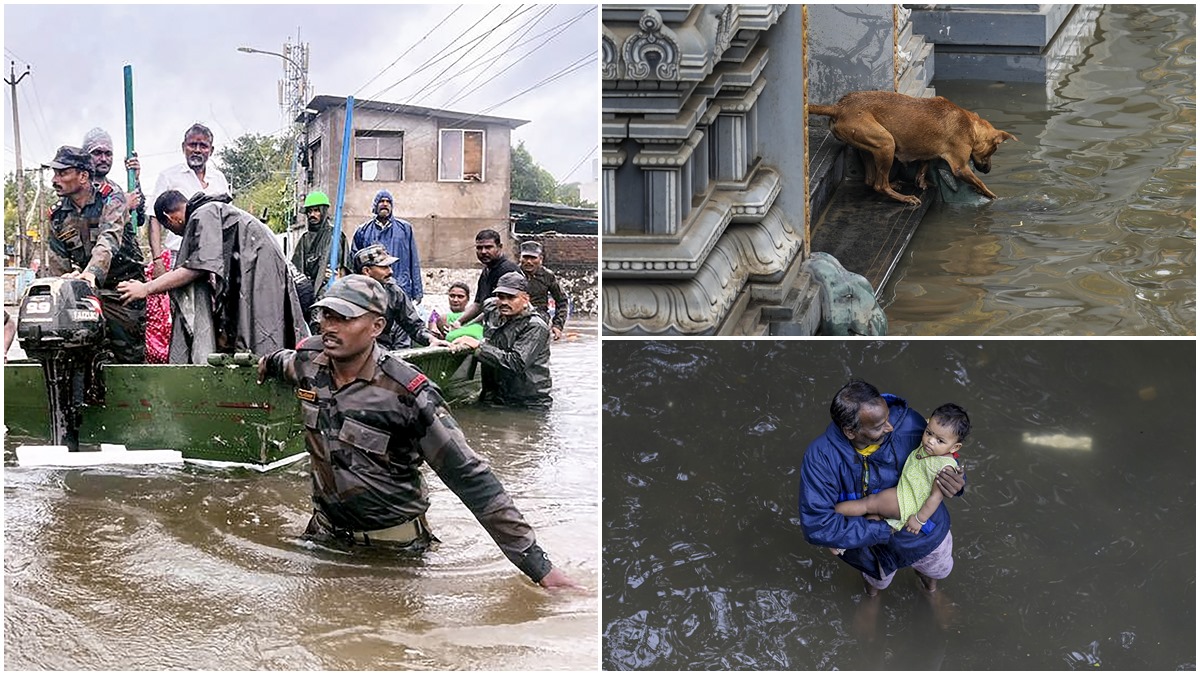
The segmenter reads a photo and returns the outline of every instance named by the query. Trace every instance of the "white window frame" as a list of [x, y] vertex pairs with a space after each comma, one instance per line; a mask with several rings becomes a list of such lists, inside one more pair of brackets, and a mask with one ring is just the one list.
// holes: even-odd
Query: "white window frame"
[[[484, 129], [441, 128], [439, 132], [438, 152], [437, 159], [438, 182], [483, 182], [487, 180], [486, 174], [487, 134]], [[469, 181], [465, 178], [468, 173], [464, 171], [465, 165], [465, 136], [469, 133], [478, 133], [481, 139], [480, 154], [480, 168], [478, 181]], [[443, 149], [445, 137], [448, 133], [457, 134], [460, 140], [459, 172], [457, 177], [443, 177]]]

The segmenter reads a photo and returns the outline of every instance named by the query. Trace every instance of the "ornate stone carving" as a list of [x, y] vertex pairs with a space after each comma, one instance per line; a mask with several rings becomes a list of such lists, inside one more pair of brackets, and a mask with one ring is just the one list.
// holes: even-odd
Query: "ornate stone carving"
[[616, 37], [608, 27], [602, 26], [601, 44], [602, 58], [602, 77], [606, 80], [615, 80], [620, 78], [620, 69], [618, 61], [618, 53], [616, 45]]
[[629, 36], [624, 44], [622, 53], [626, 66], [626, 77], [631, 80], [643, 80], [652, 77], [662, 80], [676, 80], [679, 75], [680, 50], [678, 40], [674, 32], [663, 25], [661, 15], [655, 9], [647, 9], [638, 21], [638, 31]]
[[734, 26], [734, 5], [729, 4], [724, 5], [717, 17], [717, 27], [715, 41], [715, 59], [719, 60], [721, 55], [727, 50], [732, 42], [736, 29]]
[[603, 264], [605, 279], [628, 278], [664, 279], [692, 276], [701, 268], [729, 224], [735, 221], [743, 223], [756, 221], [769, 211], [780, 190], [781, 176], [769, 167], [757, 166], [746, 182], [731, 189], [714, 191], [703, 205], [691, 213], [686, 230], [677, 237], [606, 237]]
[[784, 271], [800, 251], [804, 235], [789, 223], [779, 207], [772, 207], [759, 222], [729, 227], [692, 278], [677, 282], [606, 282], [603, 287], [604, 329], [614, 334], [676, 335], [708, 335], [717, 333], [739, 294], [751, 277], [768, 276]]

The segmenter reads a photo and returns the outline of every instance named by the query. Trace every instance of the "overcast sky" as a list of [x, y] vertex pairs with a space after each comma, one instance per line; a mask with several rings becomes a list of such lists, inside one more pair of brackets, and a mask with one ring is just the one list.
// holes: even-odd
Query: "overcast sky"
[[[237, 52], [239, 45], [280, 53], [286, 40], [309, 43], [309, 79], [313, 95], [346, 96], [530, 120], [514, 131], [513, 144], [523, 140], [535, 159], [561, 182], [594, 181], [599, 131], [598, 11], [594, 5], [338, 5], [316, 4], [236, 5], [5, 5], [4, 9], [4, 75], [15, 60], [18, 78], [29, 64], [32, 73], [17, 85], [23, 167], [34, 168], [49, 160], [59, 145], [80, 145], [85, 132], [98, 125], [110, 132], [121, 157], [125, 146], [123, 66], [132, 64], [136, 147], [143, 165], [142, 184], [151, 189], [159, 171], [183, 161], [180, 145], [184, 130], [198, 120], [214, 130], [216, 149], [245, 133], [274, 134], [283, 128], [277, 83], [283, 76], [284, 61], [275, 56]], [[15, 155], [10, 88], [4, 87], [4, 174], [15, 170]], [[550, 78], [557, 78], [505, 103], [511, 97]], [[118, 163], [112, 177], [125, 183]], [[424, 64], [441, 56], [446, 57], [414, 74]]]

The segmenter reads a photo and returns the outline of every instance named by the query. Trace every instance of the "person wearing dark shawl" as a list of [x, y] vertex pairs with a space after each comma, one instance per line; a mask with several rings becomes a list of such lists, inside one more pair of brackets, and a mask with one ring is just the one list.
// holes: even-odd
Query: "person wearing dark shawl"
[[173, 363], [205, 363], [210, 353], [252, 352], [261, 356], [292, 347], [310, 334], [288, 262], [270, 229], [247, 212], [232, 205], [228, 196], [196, 195], [190, 200], [172, 189], [159, 196], [155, 204], [156, 217], [183, 238], [175, 269], [146, 284], [128, 284], [119, 289], [130, 299], [170, 290], [173, 320], [169, 362]]

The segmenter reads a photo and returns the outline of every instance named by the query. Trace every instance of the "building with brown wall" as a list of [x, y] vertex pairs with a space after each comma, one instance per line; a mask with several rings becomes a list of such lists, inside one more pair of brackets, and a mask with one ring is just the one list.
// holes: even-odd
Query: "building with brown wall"
[[[491, 228], [500, 233], [507, 249], [511, 250], [509, 220], [511, 131], [528, 121], [377, 101], [355, 100], [352, 115], [352, 145], [349, 158], [341, 225], [348, 238], [363, 223], [374, 217], [371, 211], [374, 196], [382, 188], [394, 196], [394, 216], [411, 222], [423, 267], [468, 268], [477, 265], [474, 253], [474, 236], [480, 229]], [[309, 101], [303, 132], [307, 150], [302, 158], [301, 191], [322, 190], [336, 203], [345, 131], [346, 98], [321, 95]]]

